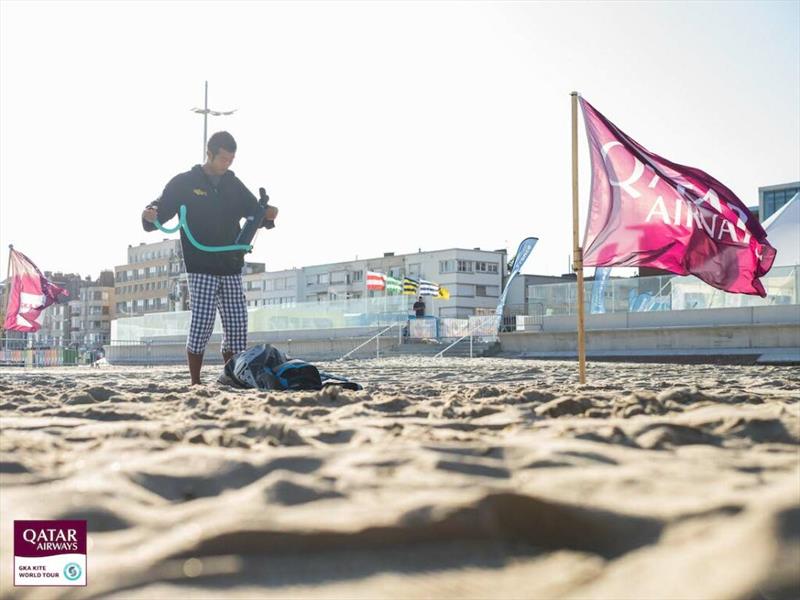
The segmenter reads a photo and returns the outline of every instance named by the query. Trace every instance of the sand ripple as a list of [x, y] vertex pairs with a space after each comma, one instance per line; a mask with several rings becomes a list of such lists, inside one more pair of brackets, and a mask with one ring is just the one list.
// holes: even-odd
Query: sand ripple
[[[776, 367], [590, 364], [589, 385], [576, 385], [575, 364], [494, 359], [401, 359], [320, 365], [363, 383], [365, 390], [286, 393], [230, 390], [212, 383], [216, 369], [207, 369], [205, 387], [189, 387], [183, 368], [56, 369], [0, 372], [0, 482], [0, 568], [3, 598], [256, 598], [800, 598], [800, 375], [795, 369]], [[11, 588], [12, 520], [23, 519], [87, 519], [90, 533], [89, 588]]]

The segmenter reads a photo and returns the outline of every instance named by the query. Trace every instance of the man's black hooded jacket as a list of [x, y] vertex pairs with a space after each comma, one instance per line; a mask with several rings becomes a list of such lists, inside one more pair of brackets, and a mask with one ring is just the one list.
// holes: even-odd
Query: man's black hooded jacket
[[[230, 170], [225, 172], [216, 187], [200, 165], [196, 165], [189, 171], [175, 176], [166, 186], [160, 198], [150, 205], [157, 207], [157, 218], [162, 225], [177, 216], [181, 205], [186, 205], [186, 220], [193, 237], [201, 244], [209, 246], [233, 245], [240, 231], [240, 219], [255, 214], [258, 209], [257, 199]], [[197, 249], [188, 239], [182, 228], [180, 234], [186, 272], [219, 275], [240, 274], [244, 264], [243, 251], [209, 252]], [[144, 231], [154, 231], [156, 226], [142, 219]]]

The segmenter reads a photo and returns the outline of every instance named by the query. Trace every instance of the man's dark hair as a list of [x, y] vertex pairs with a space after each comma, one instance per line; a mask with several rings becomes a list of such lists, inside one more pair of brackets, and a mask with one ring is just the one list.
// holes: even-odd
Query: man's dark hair
[[209, 139], [207, 146], [208, 151], [211, 153], [212, 157], [217, 155], [220, 149], [224, 149], [229, 152], [234, 153], [236, 152], [237, 146], [235, 140], [231, 134], [226, 131], [215, 132]]

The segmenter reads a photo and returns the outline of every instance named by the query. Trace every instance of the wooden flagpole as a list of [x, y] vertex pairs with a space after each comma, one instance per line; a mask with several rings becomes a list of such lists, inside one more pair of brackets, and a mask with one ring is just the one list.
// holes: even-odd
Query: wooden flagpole
[[9, 243], [9, 251], [6, 277], [0, 308], [0, 333], [2, 333], [5, 339], [5, 319], [7, 312], [7, 306], [10, 293], [10, 286], [11, 282], [10, 277], [11, 261], [11, 257], [13, 249], [13, 245]]
[[579, 212], [578, 189], [578, 154], [577, 135], [578, 92], [572, 91], [571, 96], [572, 151], [572, 193], [573, 215], [573, 244], [574, 248], [573, 261], [573, 268], [577, 277], [577, 296], [576, 301], [578, 312], [577, 344], [578, 348], [579, 372], [579, 384], [585, 384], [586, 369], [585, 360], [584, 308], [584, 292], [583, 259], [579, 238]]

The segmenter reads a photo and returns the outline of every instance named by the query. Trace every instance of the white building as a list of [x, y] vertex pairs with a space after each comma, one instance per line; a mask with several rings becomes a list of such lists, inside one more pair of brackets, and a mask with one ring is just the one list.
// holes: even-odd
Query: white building
[[88, 347], [100, 347], [110, 342], [112, 311], [114, 304], [114, 294], [113, 279], [109, 272], [108, 285], [102, 285], [103, 282], [96, 282], [80, 290], [80, 299], [69, 303], [71, 315], [71, 332], [70, 341]]
[[[381, 296], [386, 292], [366, 290], [366, 271], [376, 271], [398, 278], [409, 277], [431, 281], [447, 288], [450, 293], [448, 301], [425, 297], [428, 315], [443, 317], [464, 317], [494, 309], [497, 304], [506, 272], [506, 252], [471, 249], [449, 249], [400, 255], [387, 253], [380, 257], [317, 265], [283, 271], [259, 273], [244, 276], [248, 306], [283, 305], [304, 302], [320, 302]], [[415, 300], [409, 295], [409, 305]]]
[[243, 276], [243, 281], [248, 307], [256, 307], [274, 305], [294, 306], [298, 301], [298, 290], [304, 288], [303, 269], [292, 269], [283, 271], [247, 273]]

